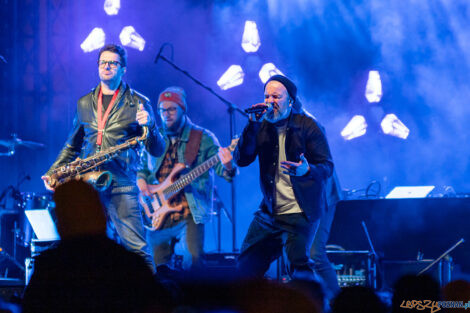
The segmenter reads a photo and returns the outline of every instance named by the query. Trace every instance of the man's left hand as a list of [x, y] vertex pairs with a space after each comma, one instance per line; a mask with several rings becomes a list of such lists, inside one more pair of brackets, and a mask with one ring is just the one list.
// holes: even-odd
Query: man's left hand
[[151, 125], [153, 121], [151, 117], [150, 116], [149, 112], [145, 110], [143, 104], [141, 103], [139, 103], [139, 108], [136, 115], [136, 119], [139, 125], [144, 126], [151, 126]]
[[310, 169], [309, 164], [303, 153], [300, 156], [300, 162], [282, 161], [281, 163], [281, 167], [287, 171], [282, 172], [291, 176], [302, 176], [306, 174]]
[[232, 170], [232, 155], [229, 149], [227, 148], [221, 148], [223, 147], [219, 148], [218, 155], [221, 162], [225, 169], [229, 171]]

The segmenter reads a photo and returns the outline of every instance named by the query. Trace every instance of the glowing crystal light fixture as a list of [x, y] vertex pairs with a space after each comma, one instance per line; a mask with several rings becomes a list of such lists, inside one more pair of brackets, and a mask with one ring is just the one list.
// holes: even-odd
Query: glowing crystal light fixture
[[257, 52], [261, 44], [259, 35], [256, 23], [253, 21], [246, 21], [241, 45], [244, 51], [248, 53]]
[[349, 122], [341, 132], [341, 136], [346, 140], [350, 140], [364, 135], [366, 132], [367, 124], [365, 118], [361, 115], [355, 115]]
[[387, 114], [384, 118], [381, 123], [381, 127], [384, 133], [385, 134], [397, 137], [403, 139], [407, 139], [408, 136], [410, 131], [409, 130], [397, 117], [395, 114]]
[[119, 36], [121, 43], [125, 46], [126, 46], [143, 51], [146, 43], [142, 36], [136, 32], [133, 26], [127, 26], [122, 29], [122, 30]]
[[90, 33], [84, 41], [80, 44], [81, 49], [85, 52], [90, 52], [100, 48], [104, 46], [105, 42], [105, 34], [103, 30], [103, 29], [96, 27]]
[[117, 15], [119, 11], [120, 7], [120, 0], [105, 0], [104, 7], [104, 11], [109, 15]]
[[369, 103], [375, 103], [380, 102], [380, 101], [382, 97], [382, 85], [380, 75], [378, 71], [369, 71], [369, 73], [368, 80], [366, 85], [365, 96]]
[[237, 65], [231, 65], [227, 70], [220, 78], [217, 82], [217, 84], [222, 90], [226, 90], [228, 89], [242, 84], [244, 79], [244, 75], [245, 75], [241, 66]]
[[264, 64], [259, 72], [259, 76], [263, 84], [272, 76], [277, 74], [281, 75], [285, 75], [272, 63], [268, 63]]

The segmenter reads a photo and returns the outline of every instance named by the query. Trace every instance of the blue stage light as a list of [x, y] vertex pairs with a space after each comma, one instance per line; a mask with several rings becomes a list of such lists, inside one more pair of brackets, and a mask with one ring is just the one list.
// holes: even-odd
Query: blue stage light
[[119, 36], [121, 43], [125, 46], [129, 47], [143, 51], [146, 43], [142, 36], [136, 32], [133, 26], [127, 26], [122, 29], [122, 30]]
[[365, 96], [369, 103], [379, 103], [382, 97], [382, 85], [380, 75], [378, 71], [374, 71], [369, 71], [369, 73], [368, 80], [366, 85]]
[[365, 116], [359, 115], [355, 115], [349, 122], [341, 132], [341, 136], [346, 140], [350, 140], [364, 135], [366, 132], [367, 126], [368, 126], [364, 117]]
[[384, 133], [385, 134], [397, 137], [403, 139], [407, 139], [408, 136], [410, 131], [409, 130], [397, 117], [395, 114], [387, 114], [383, 119], [381, 123], [381, 127]]
[[222, 90], [226, 90], [233, 87], [240, 85], [243, 83], [245, 73], [244, 73], [242, 68], [238, 65], [231, 65], [227, 70], [220, 78], [217, 82], [217, 84]]
[[80, 44], [81, 49], [85, 52], [90, 52], [100, 48], [104, 46], [105, 42], [105, 37], [106, 37], [104, 32], [103, 29], [96, 27], [90, 33], [84, 41]]
[[244, 33], [243, 33], [241, 46], [245, 52], [250, 53], [258, 51], [259, 48], [261, 44], [259, 34], [256, 23], [253, 21], [246, 21], [245, 24]]
[[277, 74], [281, 75], [285, 75], [272, 63], [268, 63], [264, 64], [259, 72], [259, 76], [263, 84], [272, 76]]
[[119, 11], [120, 7], [120, 0], [105, 0], [104, 7], [104, 11], [109, 15], [117, 15]]

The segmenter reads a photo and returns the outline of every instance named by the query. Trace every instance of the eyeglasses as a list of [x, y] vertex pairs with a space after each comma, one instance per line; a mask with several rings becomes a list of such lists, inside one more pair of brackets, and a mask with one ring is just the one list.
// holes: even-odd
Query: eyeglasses
[[177, 110], [177, 108], [175, 107], [170, 107], [166, 109], [160, 108], [157, 110], [159, 113], [160, 114], [162, 114], [166, 112], [166, 113], [171, 114], [175, 113]]
[[110, 68], [117, 68], [118, 65], [120, 65], [122, 64], [118, 61], [113, 61], [99, 60], [98, 63], [99, 67], [107, 67], [108, 64]]

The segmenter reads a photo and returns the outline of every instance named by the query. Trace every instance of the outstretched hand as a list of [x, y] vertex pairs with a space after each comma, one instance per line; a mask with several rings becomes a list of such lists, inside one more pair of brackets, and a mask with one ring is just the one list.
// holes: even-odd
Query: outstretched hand
[[300, 156], [300, 161], [298, 162], [285, 161], [281, 161], [281, 167], [287, 171], [282, 172], [291, 176], [302, 176], [306, 174], [309, 170], [310, 169], [309, 164], [303, 153]]

